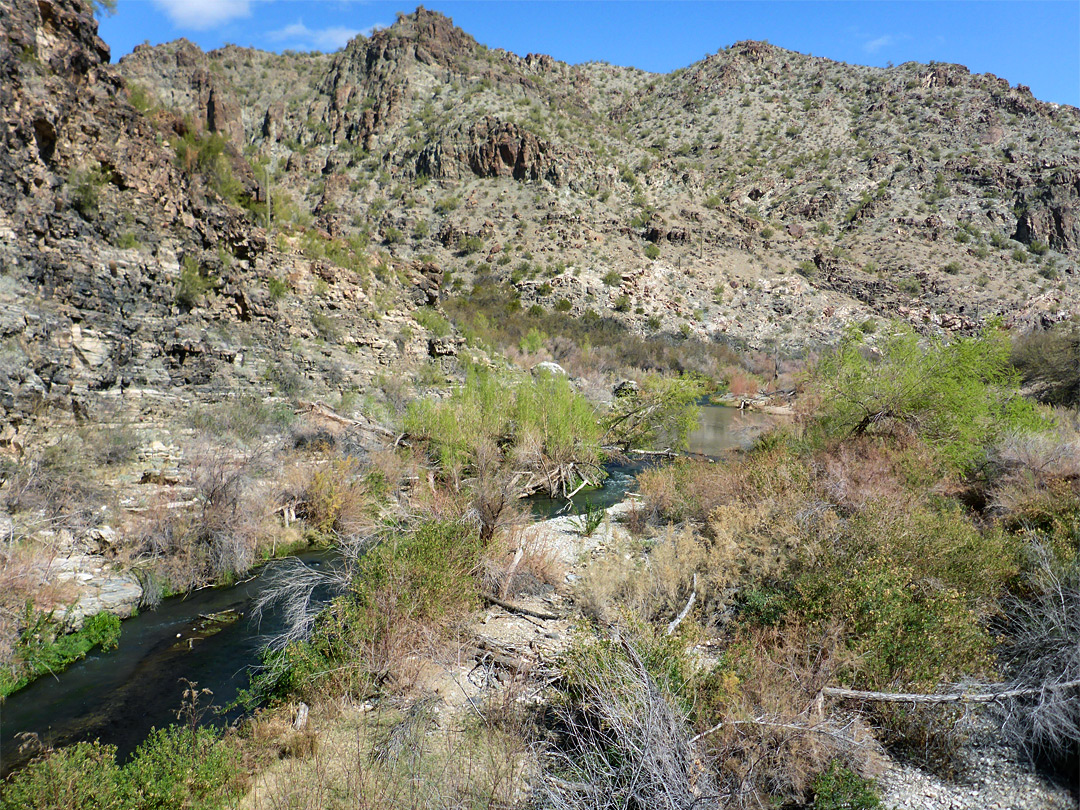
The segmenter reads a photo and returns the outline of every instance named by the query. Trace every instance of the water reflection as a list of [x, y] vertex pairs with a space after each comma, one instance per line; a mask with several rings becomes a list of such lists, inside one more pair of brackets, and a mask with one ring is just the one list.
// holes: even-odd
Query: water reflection
[[762, 433], [778, 423], [782, 417], [759, 412], [711, 404], [707, 399], [699, 403], [701, 414], [699, 427], [689, 435], [689, 451], [710, 456], [717, 456], [733, 448], [747, 448]]

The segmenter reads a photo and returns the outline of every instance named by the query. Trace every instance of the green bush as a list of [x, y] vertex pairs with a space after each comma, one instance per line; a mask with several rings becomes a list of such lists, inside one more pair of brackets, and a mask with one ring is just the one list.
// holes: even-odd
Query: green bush
[[659, 258], [660, 254], [660, 250], [658, 246], [654, 244], [649, 244], [645, 249], [644, 253], [647, 258], [651, 260], [655, 260]]
[[206, 273], [194, 257], [188, 255], [184, 260], [176, 289], [176, 301], [188, 309], [195, 307], [199, 302], [204, 294], [211, 290], [215, 281]]
[[237, 795], [241, 768], [239, 749], [231, 742], [221, 739], [213, 728], [192, 729], [173, 725], [163, 729], [155, 729], [136, 750], [121, 772], [129, 792], [131, 807], [185, 810], [213, 810], [225, 806], [227, 800]]
[[463, 236], [458, 243], [458, 251], [464, 255], [468, 255], [479, 252], [483, 249], [484, 245], [483, 239], [478, 236]]
[[599, 426], [593, 408], [562, 375], [546, 375], [517, 381], [474, 369], [469, 374], [464, 385], [447, 398], [439, 401], [425, 399], [411, 403], [405, 417], [405, 428], [411, 435], [424, 439], [432, 446], [444, 472], [455, 478], [473, 463], [481, 446], [492, 441], [513, 453], [515, 444], [528, 456], [534, 455], [525, 448], [538, 449], [541, 456], [556, 464], [574, 461], [595, 465], [601, 459]]
[[443, 316], [433, 309], [419, 308], [413, 314], [413, 318], [425, 329], [436, 337], [445, 337], [449, 336], [452, 330], [449, 322]]
[[842, 674], [847, 681], [871, 688], [912, 687], [931, 688], [945, 679], [985, 672], [995, 640], [985, 627], [984, 606], [991, 605], [1019, 574], [1019, 547], [1014, 537], [992, 529], [981, 532], [957, 507], [911, 509], [876, 502], [849, 519], [835, 535], [804, 543], [790, 594], [791, 615], [801, 621], [825, 627], [838, 624], [845, 628], [846, 645], [853, 655]]
[[0, 810], [217, 810], [239, 796], [242, 787], [239, 749], [232, 743], [220, 738], [217, 732], [209, 728], [193, 729], [172, 726], [153, 731], [123, 767], [117, 764], [115, 746], [83, 742], [53, 752], [33, 762], [12, 777], [0, 797]]
[[627, 448], [656, 448], [683, 449], [687, 446], [688, 436], [698, 425], [699, 411], [695, 404], [707, 391], [708, 387], [702, 378], [691, 374], [668, 376], [654, 374], [646, 377], [638, 393], [633, 396], [617, 398], [604, 420], [606, 441]]
[[348, 591], [320, 613], [308, 638], [268, 654], [266, 673], [260, 688], [278, 696], [317, 694], [332, 680], [339, 689], [356, 694], [371, 693], [414, 647], [420, 627], [433, 634], [446, 630], [452, 617], [477, 606], [482, 543], [476, 531], [457, 522], [427, 521], [408, 529], [393, 528], [355, 564]]
[[548, 336], [535, 327], [532, 327], [522, 340], [520, 344], [521, 351], [527, 354], [533, 354], [541, 350], [548, 340]]
[[944, 464], [954, 469], [968, 469], [986, 448], [1006, 432], [1031, 432], [1047, 426], [1033, 404], [1019, 396], [1019, 376], [1009, 362], [1008, 336], [992, 328], [977, 337], [922, 343], [909, 327], [897, 326], [883, 345], [880, 357], [867, 350], [862, 332], [849, 328], [837, 350], [817, 365], [810, 386], [822, 404], [814, 425], [818, 432], [831, 440], [894, 428], [899, 423], [934, 444]]
[[15, 775], [0, 794], [0, 809], [5, 810], [118, 810], [127, 806], [121, 788], [121, 772], [116, 760], [116, 747], [95, 742], [81, 742], [33, 762]]
[[80, 630], [65, 635], [54, 622], [52, 614], [35, 614], [29, 603], [26, 608], [25, 627], [15, 651], [16, 662], [0, 669], [0, 697], [6, 697], [44, 674], [61, 672], [74, 662], [85, 657], [90, 650], [98, 645], [104, 650], [114, 649], [119, 642], [121, 621], [115, 614], [101, 612], [87, 618]]
[[101, 192], [107, 181], [106, 175], [99, 164], [82, 168], [72, 173], [68, 180], [70, 191], [71, 203], [79, 213], [88, 218], [96, 215], [99, 209]]
[[290, 288], [288, 283], [276, 277], [269, 277], [267, 280], [267, 287], [271, 300], [277, 302], [286, 296]]
[[878, 810], [884, 806], [878, 795], [873, 781], [861, 777], [837, 761], [833, 761], [827, 770], [817, 776], [812, 783], [814, 798], [813, 810]]

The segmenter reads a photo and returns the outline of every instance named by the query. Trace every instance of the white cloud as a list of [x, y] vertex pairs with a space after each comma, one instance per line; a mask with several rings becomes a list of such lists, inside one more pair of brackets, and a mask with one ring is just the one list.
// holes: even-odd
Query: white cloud
[[376, 25], [362, 30], [344, 26], [330, 26], [319, 29], [311, 29], [299, 20], [278, 30], [269, 32], [267, 36], [271, 41], [287, 43], [299, 49], [314, 49], [324, 51], [334, 51], [343, 47], [353, 38], [360, 34], [367, 36], [377, 29], [384, 26]]
[[864, 51], [871, 54], [875, 53], [883, 48], [888, 46], [894, 43], [894, 37], [891, 35], [883, 35], [867, 42], [863, 46]]
[[211, 28], [237, 18], [250, 16], [250, 0], [153, 0], [154, 5], [163, 11], [176, 26], [200, 30]]

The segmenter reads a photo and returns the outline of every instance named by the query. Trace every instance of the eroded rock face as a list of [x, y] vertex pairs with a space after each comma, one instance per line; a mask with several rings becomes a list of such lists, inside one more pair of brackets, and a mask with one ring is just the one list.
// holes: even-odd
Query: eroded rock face
[[208, 57], [199, 47], [184, 38], [162, 46], [138, 45], [131, 54], [121, 59], [118, 68], [127, 81], [144, 88], [149, 88], [158, 102], [167, 108], [192, 115], [197, 126], [219, 133], [236, 148], [242, 148], [246, 141], [240, 105], [233, 90], [224, 79], [213, 75]]
[[1045, 184], [1024, 190], [1020, 196], [1026, 206], [1017, 221], [1014, 239], [1027, 244], [1038, 242], [1065, 253], [1072, 253], [1080, 249], [1080, 171], [1063, 169], [1051, 175]]
[[488, 116], [470, 126], [467, 131], [452, 140], [444, 140], [423, 148], [416, 160], [416, 173], [435, 178], [458, 178], [467, 173], [483, 178], [509, 178], [532, 181], [544, 180], [557, 186], [566, 185], [580, 159], [565, 148], [560, 148], [513, 123]]

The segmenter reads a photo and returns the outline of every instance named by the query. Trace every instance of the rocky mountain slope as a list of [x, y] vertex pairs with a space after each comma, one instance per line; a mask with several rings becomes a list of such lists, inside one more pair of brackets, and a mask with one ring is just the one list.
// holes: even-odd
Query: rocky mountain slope
[[990, 315], [1024, 327], [1067, 317], [1076, 307], [1076, 268], [1080, 239], [1080, 112], [1036, 100], [1026, 88], [955, 65], [910, 63], [885, 70], [841, 64], [755, 42], [742, 42], [667, 76], [595, 63], [571, 66], [540, 55], [519, 56], [480, 45], [441, 15], [421, 9], [369, 38], [359, 37], [334, 56], [291, 54], [282, 57], [231, 47], [205, 55], [185, 41], [138, 49], [118, 63], [117, 72], [163, 106], [174, 106], [226, 135], [267, 173], [282, 223], [311, 224], [332, 235], [365, 234], [402, 260], [423, 256], [467, 283], [482, 276], [513, 282], [525, 303], [617, 313], [635, 329], [796, 349], [831, 339], [850, 320], [899, 317], [941, 328], [970, 330]]

